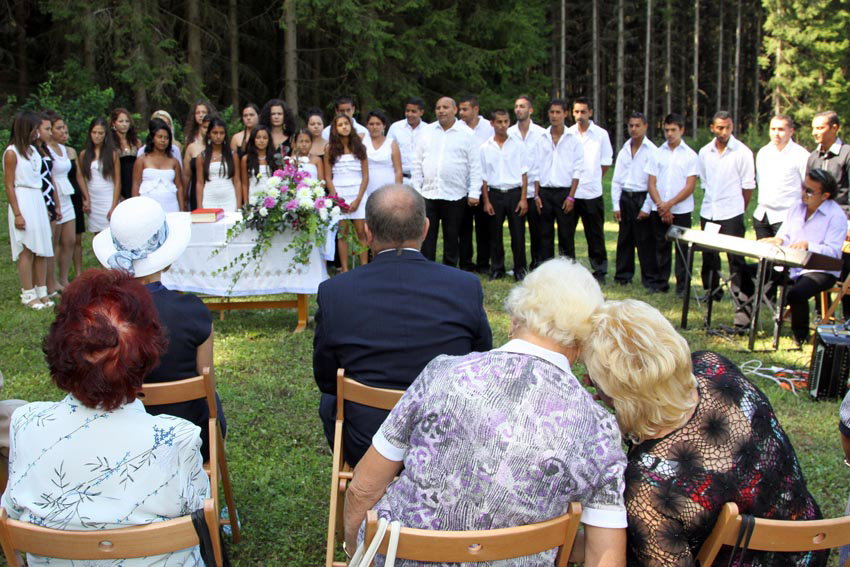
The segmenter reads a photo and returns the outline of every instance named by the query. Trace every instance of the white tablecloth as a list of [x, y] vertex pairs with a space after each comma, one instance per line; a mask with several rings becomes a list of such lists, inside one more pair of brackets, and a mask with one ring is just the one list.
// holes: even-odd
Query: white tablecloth
[[[220, 296], [243, 296], [285, 293], [316, 294], [320, 283], [328, 277], [323, 250], [313, 249], [308, 266], [299, 264], [289, 273], [292, 252], [284, 252], [283, 248], [291, 242], [291, 232], [274, 236], [271, 247], [262, 258], [259, 271], [254, 261], [244, 269], [237, 283], [233, 286], [232, 277], [241, 268], [242, 260], [228, 270], [213, 274], [219, 269], [227, 266], [241, 253], [249, 253], [254, 244], [257, 232], [247, 229], [219, 253], [212, 257], [213, 252], [223, 247], [229, 230], [241, 217], [241, 213], [227, 213], [220, 222], [192, 224], [192, 236], [186, 251], [162, 276], [162, 283], [169, 289]], [[329, 242], [334, 243], [331, 235]]]

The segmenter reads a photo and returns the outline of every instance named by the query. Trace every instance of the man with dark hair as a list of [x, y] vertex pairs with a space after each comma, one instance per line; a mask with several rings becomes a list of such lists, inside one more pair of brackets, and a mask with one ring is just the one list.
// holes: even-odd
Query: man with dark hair
[[647, 198], [648, 175], [645, 171], [647, 162], [651, 160], [657, 148], [646, 136], [648, 124], [645, 116], [639, 112], [634, 112], [629, 116], [627, 124], [630, 138], [619, 151], [615, 165], [611, 188], [611, 195], [614, 217], [619, 225], [616, 254], [616, 265], [615, 282], [621, 285], [630, 284], [635, 272], [635, 247], [637, 249], [641, 270], [641, 283], [651, 293], [668, 291], [669, 285], [665, 282], [662, 286], [658, 281], [658, 273], [654, 242], [649, 219], [651, 200]]
[[510, 120], [507, 110], [497, 110], [492, 113], [493, 137], [483, 143], [480, 149], [482, 176], [482, 209], [489, 217], [490, 252], [491, 264], [490, 280], [499, 279], [505, 276], [505, 256], [503, 240], [503, 223], [507, 216], [513, 256], [513, 272], [515, 281], [521, 281], [526, 274], [525, 237], [523, 218], [528, 209], [527, 194], [527, 173], [528, 169], [527, 156], [524, 143], [515, 136], [508, 135]]
[[443, 263], [457, 267], [459, 255], [459, 237], [463, 216], [467, 207], [478, 207], [481, 185], [479, 146], [471, 129], [462, 121], [456, 120], [457, 106], [451, 97], [441, 97], [436, 104], [435, 113], [438, 119], [423, 134], [417, 145], [412, 167], [412, 186], [425, 197], [427, 214], [430, 224], [422, 250], [426, 258], [435, 261], [439, 227], [442, 221], [443, 239]]
[[[473, 351], [486, 351], [492, 347], [492, 335], [483, 306], [482, 287], [477, 277], [427, 260], [418, 250], [428, 229], [425, 200], [415, 190], [403, 185], [388, 185], [373, 192], [366, 205], [366, 238], [374, 256], [371, 263], [323, 282], [318, 289], [313, 359], [314, 377], [322, 394], [319, 412], [329, 444], [333, 446], [337, 368], [344, 368], [347, 376], [370, 386], [405, 390], [429, 361], [442, 354], [462, 356]], [[388, 412], [353, 404], [345, 409], [344, 445], [346, 462], [354, 466], [364, 454]]]
[[[334, 100], [335, 115], [345, 115], [351, 118], [355, 128], [355, 132], [362, 138], [368, 134], [368, 130], [356, 121], [355, 116], [356, 108], [353, 99], [349, 96], [341, 96]], [[329, 141], [330, 131], [330, 123], [322, 130], [322, 136], [324, 140]]]
[[[464, 212], [460, 232], [459, 264], [461, 269], [483, 273], [491, 272], [490, 265], [490, 236], [489, 229], [490, 221], [482, 207], [468, 207]], [[494, 135], [494, 129], [490, 122], [479, 115], [480, 110], [477, 96], [468, 95], [460, 98], [459, 109], [459, 117], [473, 132], [479, 146], [484, 143]], [[475, 234], [476, 262], [472, 262], [473, 252], [473, 225]]]
[[[661, 287], [668, 285], [671, 272], [671, 255], [672, 243], [666, 239], [667, 230], [673, 225], [689, 228], [692, 226], [692, 214], [694, 207], [693, 193], [699, 173], [698, 155], [684, 142], [685, 120], [681, 114], [672, 113], [665, 116], [663, 128], [666, 140], [658, 149], [647, 163], [645, 171], [648, 175], [648, 191], [650, 198], [650, 224], [655, 243], [656, 261], [658, 272], [657, 285]], [[676, 297], [682, 297], [690, 280], [687, 273], [685, 257], [677, 246], [675, 264], [676, 286]]]
[[[706, 224], [711, 223], [719, 227], [719, 233], [741, 237], [745, 235], [744, 214], [755, 186], [755, 177], [753, 155], [750, 149], [732, 135], [734, 126], [731, 116], [727, 111], [718, 111], [712, 118], [711, 131], [716, 137], [699, 151], [700, 178], [704, 194], [700, 212], [701, 227], [705, 229]], [[734, 322], [739, 329], [750, 325], [750, 307], [745, 305], [754, 291], [753, 279], [748, 273], [744, 256], [728, 254], [730, 270], [730, 292], [737, 298]], [[706, 293], [715, 293], [716, 300], [722, 293], [719, 289], [721, 264], [719, 253], [711, 251], [703, 251], [702, 280]]]
[[[529, 95], [521, 94], [516, 99], [514, 109], [516, 123], [508, 129], [508, 135], [516, 137], [524, 143], [530, 166], [535, 157], [534, 152], [538, 139], [546, 129], [531, 121], [534, 109], [532, 100]], [[541, 262], [541, 243], [540, 214], [542, 203], [539, 196], [535, 191], [535, 180], [531, 175], [530, 169], [528, 180], [528, 189], [527, 193], [528, 211], [524, 218], [528, 219], [528, 228], [531, 260], [529, 269], [533, 271]]]
[[582, 221], [592, 273], [600, 284], [604, 283], [607, 272], [607, 251], [605, 246], [604, 225], [604, 205], [602, 187], [602, 178], [613, 161], [613, 151], [607, 131], [592, 122], [593, 110], [591, 101], [585, 97], [577, 97], [573, 103], [572, 112], [575, 124], [568, 129], [581, 143], [584, 154], [583, 168], [580, 173], [580, 180], [574, 196], [574, 208], [568, 220], [568, 241], [560, 243], [562, 254], [575, 258], [574, 241], [578, 219]]
[[[549, 104], [548, 113], [550, 125], [537, 140], [533, 153], [533, 168], [530, 177], [535, 180], [535, 192], [539, 200], [541, 244], [540, 251], [540, 261], [542, 262], [555, 256], [555, 234], [554, 225], [557, 221], [559, 249], [574, 258], [574, 233], [575, 225], [570, 218], [576, 200], [575, 196], [582, 171], [584, 167], [584, 152], [580, 141], [564, 126], [568, 105], [563, 99], [553, 99]], [[571, 236], [570, 225], [573, 231]]]
[[425, 110], [425, 101], [419, 97], [412, 97], [406, 100], [405, 109], [405, 118], [394, 122], [390, 127], [387, 133], [387, 137], [395, 140], [398, 144], [401, 156], [403, 183], [411, 185], [412, 163], [416, 142], [429, 124], [422, 120]]

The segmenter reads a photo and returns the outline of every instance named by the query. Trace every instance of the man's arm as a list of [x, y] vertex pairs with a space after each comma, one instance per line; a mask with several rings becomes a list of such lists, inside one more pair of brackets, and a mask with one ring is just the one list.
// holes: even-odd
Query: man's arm
[[315, 316], [315, 328], [313, 354], [313, 368], [314, 378], [320, 391], [327, 394], [336, 395], [336, 376], [339, 366], [339, 362], [328, 341], [328, 335], [323, 308], [322, 291], [321, 285], [317, 297], [318, 306]]
[[468, 150], [469, 178], [468, 198], [477, 202], [481, 195], [482, 179], [482, 175], [480, 155], [479, 151], [480, 147], [477, 143], [474, 134], [470, 134], [471, 139]]

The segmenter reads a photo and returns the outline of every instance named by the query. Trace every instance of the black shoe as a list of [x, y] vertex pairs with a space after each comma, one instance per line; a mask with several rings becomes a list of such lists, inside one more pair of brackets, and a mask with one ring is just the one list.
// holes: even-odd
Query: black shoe
[[595, 275], [594, 276], [600, 286], [604, 286], [605, 284], [606, 279], [604, 274], [599, 276]]
[[490, 271], [489, 265], [477, 265], [474, 270], [476, 272], [480, 274], [488, 274]]
[[632, 284], [630, 280], [624, 280], [616, 279], [615, 277], [614, 281], [617, 285], [624, 286]]
[[526, 269], [522, 268], [517, 268], [519, 269], [514, 269], [514, 277], [515, 281], [519, 282], [523, 280], [527, 274], [527, 273]]
[[491, 272], [488, 279], [491, 281], [502, 279], [505, 277], [505, 273], [500, 271], [498, 272]]

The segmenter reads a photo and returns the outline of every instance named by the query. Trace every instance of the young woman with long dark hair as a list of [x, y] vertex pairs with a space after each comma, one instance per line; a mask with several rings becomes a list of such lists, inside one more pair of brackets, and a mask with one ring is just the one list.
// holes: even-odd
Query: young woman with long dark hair
[[[67, 139], [67, 127], [62, 117], [52, 112], [50, 116], [52, 127], [52, 136], [48, 148], [53, 160], [53, 166], [52, 173], [57, 192], [61, 214], [61, 220], [57, 221], [53, 229], [53, 247], [59, 274], [57, 287], [60, 291], [69, 283], [68, 276], [73, 255], [75, 242], [76, 212], [72, 199], [75, 189], [69, 177], [72, 167], [72, 157], [77, 157], [72, 149], [66, 147], [64, 143]], [[50, 278], [50, 269], [48, 275], [48, 282]]]
[[[42, 158], [41, 176], [42, 182], [42, 194], [48, 213], [51, 230], [51, 239], [58, 222], [62, 220], [62, 213], [59, 207], [58, 191], [53, 178], [53, 157], [49, 150], [48, 144], [52, 143], [53, 139], [52, 132], [52, 122], [47, 112], [41, 112], [39, 116], [38, 136], [35, 146]], [[55, 258], [53, 254], [46, 258], [46, 278], [47, 296], [49, 301], [58, 295], [59, 288], [55, 275]]]
[[234, 134], [230, 141], [230, 146], [233, 151], [236, 151], [240, 159], [244, 156], [251, 135], [258, 124], [260, 111], [259, 107], [253, 103], [247, 103], [242, 110], [241, 117], [244, 128], [243, 130]]
[[311, 143], [310, 154], [322, 161], [326, 149], [327, 143], [322, 136], [322, 132], [325, 126], [322, 112], [317, 108], [312, 108], [307, 110], [306, 119], [306, 128], [310, 135], [311, 139]]
[[138, 151], [142, 145], [138, 137], [131, 115], [126, 108], [118, 107], [113, 110], [110, 116], [111, 133], [114, 145], [119, 155], [121, 187], [121, 199], [130, 198], [133, 185], [133, 170]]
[[[200, 128], [205, 116], [216, 114], [215, 108], [208, 101], [198, 100], [193, 105], [191, 110], [187, 116], [184, 126], [184, 145], [187, 146], [197, 141], [203, 141], [205, 137], [200, 134]], [[173, 127], [169, 125], [172, 130], [173, 134]]]
[[293, 156], [298, 162], [301, 169], [309, 173], [312, 179], [324, 180], [323, 169], [323, 162], [317, 157], [311, 154], [312, 140], [310, 133], [305, 129], [301, 129], [295, 135], [295, 146], [293, 150]]
[[241, 159], [241, 174], [243, 198], [243, 203], [251, 202], [260, 189], [265, 188], [265, 183], [272, 172], [271, 164], [272, 158], [271, 140], [272, 136], [270, 129], [263, 125], [259, 125], [254, 128], [247, 142], [245, 153]]
[[206, 147], [206, 137], [213, 115], [208, 114], [203, 118], [199, 132], [200, 138], [186, 146], [183, 159], [182, 171], [183, 187], [185, 188], [186, 198], [188, 205], [190, 211], [198, 208], [198, 204], [196, 191], [197, 179], [195, 163], [200, 155]]
[[330, 172], [325, 176], [326, 185], [329, 192], [342, 198], [349, 204], [350, 211], [342, 215], [342, 219], [349, 219], [351, 223], [341, 221], [339, 232], [340, 237], [337, 242], [342, 272], [348, 271], [348, 256], [349, 248], [345, 236], [350, 228], [348, 224], [353, 224], [357, 237], [364, 249], [360, 254], [361, 265], [368, 263], [368, 251], [365, 247], [365, 203], [364, 198], [366, 186], [368, 185], [368, 162], [366, 149], [362, 141], [355, 131], [352, 119], [346, 115], [336, 115], [332, 123], [328, 148], [324, 157], [324, 170]]
[[279, 99], [271, 99], [264, 106], [260, 114], [259, 123], [269, 127], [272, 133], [272, 146], [276, 161], [275, 165], [282, 165], [282, 158], [290, 155], [293, 142], [292, 137], [296, 129], [296, 121], [294, 115], [285, 102]]
[[108, 219], [119, 200], [121, 183], [120, 176], [120, 164], [118, 154], [114, 147], [112, 137], [107, 135], [108, 125], [104, 119], [97, 117], [90, 122], [84, 149], [80, 153], [80, 165], [77, 175], [78, 184], [89, 196], [89, 214], [88, 225], [89, 231], [97, 233], [109, 226]]
[[227, 212], [233, 212], [240, 208], [242, 199], [240, 176], [237, 171], [234, 153], [227, 144], [227, 134], [225, 122], [217, 117], [211, 118], [207, 136], [207, 146], [200, 158], [195, 161], [197, 180], [196, 190], [198, 203], [201, 208], [220, 208]]
[[168, 151], [172, 143], [172, 132], [166, 123], [159, 119], [150, 120], [144, 155], [138, 158], [134, 167], [132, 196], [145, 195], [159, 202], [165, 212], [179, 212], [185, 210], [185, 201], [180, 164]]

